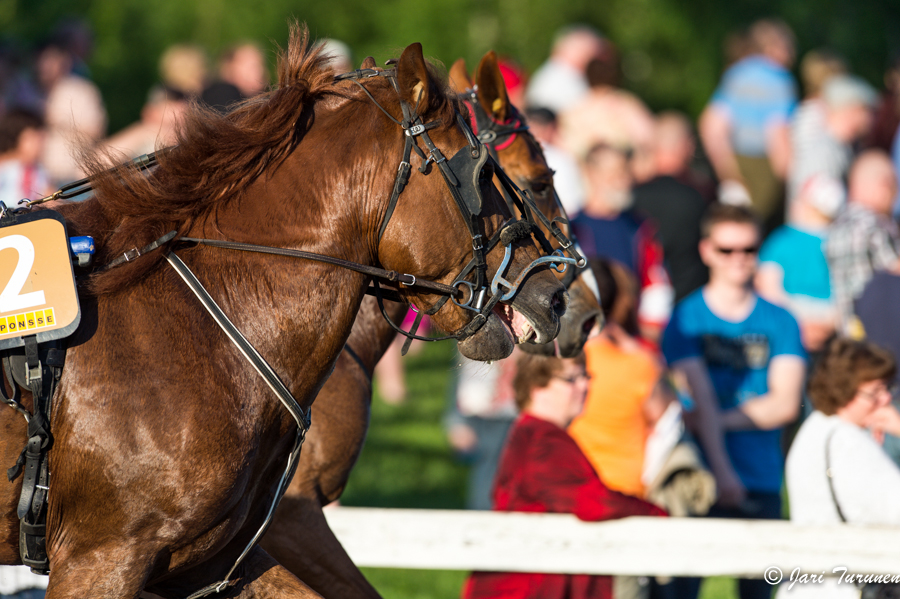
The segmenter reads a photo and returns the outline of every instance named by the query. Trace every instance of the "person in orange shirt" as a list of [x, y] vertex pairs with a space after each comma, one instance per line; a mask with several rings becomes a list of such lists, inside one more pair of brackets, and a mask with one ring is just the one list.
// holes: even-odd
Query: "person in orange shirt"
[[608, 488], [639, 497], [644, 497], [646, 490], [642, 481], [646, 441], [658, 416], [671, 399], [661, 378], [663, 369], [653, 352], [640, 341], [627, 333], [610, 315], [614, 313], [618, 294], [617, 284], [607, 261], [593, 259], [591, 266], [600, 289], [602, 307], [607, 324], [600, 335], [590, 340], [585, 347], [587, 371], [591, 379], [584, 409], [567, 429]]

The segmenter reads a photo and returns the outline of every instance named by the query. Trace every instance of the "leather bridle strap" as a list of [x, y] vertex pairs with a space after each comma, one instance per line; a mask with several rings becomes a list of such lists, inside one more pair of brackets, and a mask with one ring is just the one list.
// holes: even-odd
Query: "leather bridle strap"
[[[554, 200], [560, 210], [562, 216], [549, 219], [538, 209], [529, 191], [519, 189], [502, 169], [496, 169], [496, 173], [501, 181], [501, 191], [512, 212], [515, 204], [526, 220], [535, 224], [534, 214], [557, 240], [563, 250], [578, 261], [576, 268], [569, 268], [562, 282], [567, 290], [581, 271], [587, 268], [587, 262], [580, 252], [564, 207], [554, 190]], [[492, 158], [499, 163], [497, 151], [506, 147], [514, 140], [515, 134], [528, 131], [529, 127], [524, 122], [519, 112], [511, 104], [512, 114], [506, 123], [499, 123], [490, 116], [478, 100], [477, 89], [467, 89], [460, 97], [471, 109], [478, 139], [490, 149]], [[549, 254], [552, 250], [547, 244], [546, 237], [535, 227], [536, 236], [544, 251]], [[565, 224], [568, 229], [568, 236], [562, 232], [557, 223]], [[498, 140], [509, 136], [513, 137], [502, 144]], [[523, 209], [523, 202], [530, 210]]]
[[218, 325], [264, 380], [297, 422], [298, 426], [305, 433], [309, 426], [310, 416], [308, 411], [304, 411], [269, 364], [235, 326], [216, 303], [187, 265], [173, 252], [169, 252], [165, 257], [174, 269], [198, 298], [204, 307], [210, 314]]
[[[504, 149], [514, 142], [515, 135], [529, 130], [529, 126], [525, 123], [520, 114], [512, 104], [508, 104], [512, 113], [505, 123], [496, 122], [487, 112], [478, 100], [476, 87], [459, 94], [459, 97], [469, 105], [474, 115], [474, 132], [480, 141], [489, 147], [493, 153]], [[507, 137], [511, 138], [505, 141], [499, 141]]]

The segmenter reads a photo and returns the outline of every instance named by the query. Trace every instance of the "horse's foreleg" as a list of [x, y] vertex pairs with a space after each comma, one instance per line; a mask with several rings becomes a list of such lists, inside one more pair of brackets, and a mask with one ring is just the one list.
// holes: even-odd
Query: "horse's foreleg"
[[261, 546], [290, 571], [326, 597], [339, 597], [349, 599], [380, 599], [380, 596], [354, 564], [327, 524], [318, 501], [305, 497], [285, 497], [278, 509], [273, 523], [261, 542]]
[[51, 572], [46, 599], [83, 599], [87, 597], [109, 599], [137, 599], [140, 595], [152, 563], [152, 557], [127, 545], [115, 546], [103, 546], [99, 545], [84, 550], [74, 551], [66, 555], [64, 559], [55, 559], [51, 555]]
[[316, 593], [271, 557], [257, 545], [246, 557], [240, 568], [240, 579], [234, 590], [226, 596], [230, 599], [270, 599], [293, 598], [322, 598]]

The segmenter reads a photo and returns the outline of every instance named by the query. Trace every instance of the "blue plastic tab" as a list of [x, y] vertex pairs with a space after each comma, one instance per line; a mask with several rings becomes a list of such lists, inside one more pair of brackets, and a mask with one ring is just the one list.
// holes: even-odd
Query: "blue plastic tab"
[[87, 254], [92, 255], [95, 253], [94, 240], [91, 236], [75, 236], [69, 238], [71, 250], [73, 254]]

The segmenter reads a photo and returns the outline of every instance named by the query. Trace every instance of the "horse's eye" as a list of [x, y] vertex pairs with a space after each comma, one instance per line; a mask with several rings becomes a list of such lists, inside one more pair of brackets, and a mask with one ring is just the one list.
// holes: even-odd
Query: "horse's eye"
[[535, 181], [530, 185], [533, 194], [537, 196], [546, 194], [550, 188], [550, 184], [544, 181]]

